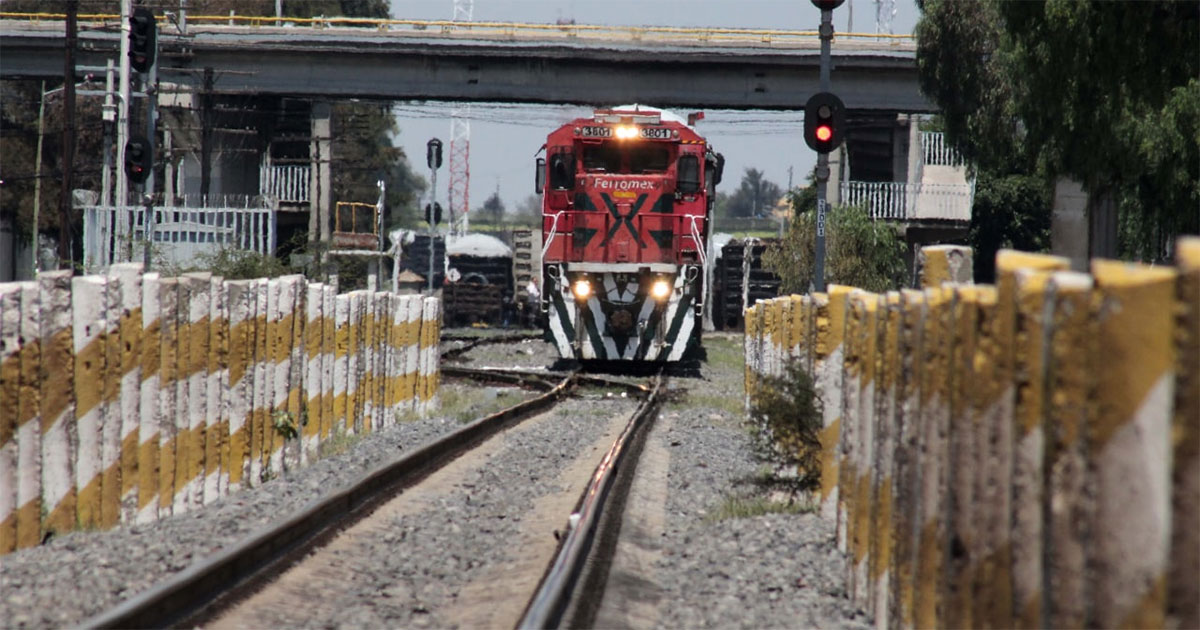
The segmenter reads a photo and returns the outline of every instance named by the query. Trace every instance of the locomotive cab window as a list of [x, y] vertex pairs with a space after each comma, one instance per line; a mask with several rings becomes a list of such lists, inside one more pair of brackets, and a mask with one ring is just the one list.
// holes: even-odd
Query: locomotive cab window
[[616, 173], [621, 171], [621, 152], [615, 145], [604, 143], [583, 146], [583, 165], [586, 170]]
[[670, 153], [667, 147], [659, 145], [648, 144], [629, 148], [628, 152], [629, 166], [629, 173], [634, 174], [657, 173], [666, 172], [670, 162]]
[[698, 158], [694, 155], [684, 155], [679, 158], [677, 166], [677, 192], [684, 194], [693, 194], [697, 193], [701, 190], [700, 179], [700, 168]]
[[574, 188], [575, 184], [575, 163], [574, 154], [569, 152], [561, 152], [551, 155], [549, 164], [550, 168], [549, 181], [551, 188], [557, 190], [568, 190]]

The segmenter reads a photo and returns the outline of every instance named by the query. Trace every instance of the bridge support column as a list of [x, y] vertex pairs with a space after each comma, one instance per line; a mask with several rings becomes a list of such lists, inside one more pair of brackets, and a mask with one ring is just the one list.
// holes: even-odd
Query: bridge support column
[[322, 102], [317, 102], [312, 104], [311, 125], [310, 158], [312, 162], [310, 188], [309, 240], [329, 243], [331, 239], [330, 212], [332, 205], [331, 176], [331, 104]]

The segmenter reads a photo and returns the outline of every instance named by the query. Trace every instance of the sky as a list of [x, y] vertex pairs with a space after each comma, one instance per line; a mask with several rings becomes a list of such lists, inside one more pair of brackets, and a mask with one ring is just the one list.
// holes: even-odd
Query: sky
[[[700, 26], [815, 30], [820, 20], [819, 11], [807, 0], [473, 0], [473, 21], [551, 22], [574, 19], [576, 23], [633, 26]], [[510, 213], [533, 192], [535, 154], [553, 129], [575, 118], [590, 115], [590, 109], [573, 105], [471, 104], [470, 115], [470, 208], [478, 208], [496, 190]], [[794, 185], [802, 186], [817, 157], [802, 141], [803, 112], [708, 110], [696, 129], [726, 158], [725, 177], [717, 190], [732, 194], [747, 167], [763, 171], [767, 179], [786, 189], [790, 176]], [[401, 131], [395, 142], [405, 150], [413, 167], [428, 179], [429, 171], [425, 164], [426, 141], [437, 136], [444, 144], [444, 155], [448, 166], [452, 103], [396, 103], [397, 120]], [[876, 0], [848, 0], [833, 13], [836, 32], [876, 32]], [[441, 20], [453, 18], [453, 0], [391, 0], [392, 18]], [[914, 0], [895, 0], [891, 32], [901, 34], [911, 33], [919, 15]], [[449, 175], [446, 164], [438, 172], [437, 199], [446, 206]]]

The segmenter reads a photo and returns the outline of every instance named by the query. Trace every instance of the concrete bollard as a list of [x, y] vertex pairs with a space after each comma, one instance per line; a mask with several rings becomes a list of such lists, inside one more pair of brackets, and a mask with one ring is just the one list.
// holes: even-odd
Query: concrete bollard
[[[111, 493], [114, 505], [104, 507], [104, 482], [119, 484], [117, 476], [105, 480], [106, 433], [110, 432], [105, 419], [105, 386], [108, 379], [106, 351], [110, 324], [106, 317], [110, 311], [108, 279], [103, 276], [82, 276], [71, 279], [71, 308], [73, 347], [75, 415], [74, 472], [77, 495], [77, 525], [88, 530], [106, 527], [101, 511], [115, 512], [117, 493]], [[114, 418], [114, 423], [119, 430], [119, 418]]]
[[22, 347], [20, 340], [20, 287], [15, 283], [0, 284], [0, 554], [8, 553], [16, 549], [16, 540], [18, 468], [18, 432], [20, 381], [20, 354]]
[[1096, 332], [1089, 316], [1093, 282], [1089, 275], [1073, 272], [1053, 272], [1050, 277], [1053, 319], [1050, 325], [1047, 362], [1045, 481], [1044, 614], [1047, 628], [1083, 628], [1086, 620], [1085, 560], [1089, 542], [1087, 529], [1091, 509], [1085, 489], [1087, 475], [1084, 436], [1096, 357]]
[[45, 515], [41, 522], [43, 531], [63, 534], [75, 529], [78, 516], [73, 458], [76, 452], [76, 437], [73, 430], [75, 418], [75, 390], [63, 383], [74, 383], [74, 364], [71, 296], [72, 274], [67, 270], [40, 273], [38, 277], [41, 357], [40, 374], [54, 374], [54, 379], [38, 377], [41, 407], [41, 508]]
[[421, 414], [426, 415], [433, 409], [437, 409], [438, 404], [437, 393], [439, 384], [438, 377], [438, 367], [439, 363], [438, 346], [440, 335], [440, 302], [437, 298], [429, 297], [424, 299], [422, 315], [422, 362], [421, 377], [425, 384], [422, 397], [423, 405]]
[[853, 557], [853, 516], [855, 508], [857, 477], [857, 454], [855, 450], [860, 421], [858, 400], [861, 387], [860, 343], [861, 312], [856, 312], [848, 295], [844, 312], [844, 334], [842, 370], [841, 430], [837, 442], [839, 462], [838, 491], [838, 513], [837, 526], [839, 550], [850, 557], [847, 566], [847, 580], [848, 589], [852, 588], [855, 561]]
[[208, 407], [208, 367], [210, 350], [211, 292], [211, 273], [185, 274], [180, 283], [181, 300], [180, 316], [184, 323], [179, 336], [181, 344], [186, 343], [186, 350], [181, 347], [179, 379], [186, 387], [186, 402], [179, 408], [186, 411], [180, 416], [181, 421], [186, 417], [186, 424], [180, 426], [177, 442], [181, 451], [176, 480], [176, 512], [202, 507], [204, 503], [204, 487], [207, 436], [211, 416]]
[[229, 380], [230, 397], [229, 406], [229, 487], [231, 491], [236, 491], [246, 484], [250, 475], [250, 451], [253, 416], [253, 386], [254, 310], [255, 302], [253, 281], [233, 281], [228, 283], [228, 303], [230, 330]]
[[406, 297], [407, 305], [407, 312], [405, 340], [405, 365], [404, 392], [407, 408], [414, 413], [419, 413], [419, 401], [417, 387], [420, 350], [420, 323], [423, 306], [423, 298], [418, 295]]
[[251, 408], [250, 485], [259, 487], [265, 480], [265, 473], [268, 469], [267, 463], [270, 451], [270, 409], [273, 386], [269, 371], [270, 355], [268, 351], [270, 334], [269, 291], [269, 282], [265, 279], [256, 279], [252, 287], [252, 294], [254, 302], [253, 352], [250, 360], [252, 396]]
[[173, 514], [176, 492], [176, 470], [178, 450], [177, 436], [179, 428], [176, 422], [178, 408], [186, 410], [185, 401], [178, 400], [181, 390], [187, 386], [179, 382], [179, 354], [182, 350], [180, 342], [180, 290], [178, 278], [162, 278], [159, 282], [159, 316], [160, 326], [158, 362], [159, 366], [158, 427], [159, 444], [158, 481], [158, 518]]
[[898, 341], [899, 370], [897, 376], [897, 405], [895, 419], [896, 444], [893, 489], [894, 504], [891, 529], [894, 533], [894, 547], [891, 561], [892, 585], [889, 606], [890, 627], [907, 629], [914, 628], [914, 580], [916, 563], [919, 473], [918, 458], [918, 431], [921, 414], [920, 393], [920, 379], [925, 366], [921, 359], [925, 308], [924, 293], [919, 291], [905, 290], [900, 293], [903, 313]]
[[952, 349], [951, 323], [953, 292], [950, 288], [925, 289], [925, 301], [927, 306], [920, 359], [924, 366], [921, 378], [921, 413], [918, 434], [919, 483], [916, 514], [919, 533], [917, 537], [914, 606], [914, 626], [922, 628], [943, 626], [942, 609], [944, 547], [947, 527], [944, 513], [948, 468], [947, 428], [949, 421], [949, 365]]
[[971, 284], [973, 279], [973, 250], [969, 247], [954, 245], [935, 245], [920, 248], [917, 257], [917, 287], [921, 289], [938, 288], [944, 283]]
[[1043, 419], [1046, 413], [1045, 385], [1047, 377], [1046, 357], [1048, 342], [1052, 301], [1049, 296], [1049, 273], [1035, 270], [1018, 270], [1016, 280], [1016, 315], [1014, 381], [1016, 389], [1015, 418], [1015, 445], [1012, 476], [1012, 565], [1015, 626], [1023, 628], [1039, 628], [1045, 626], [1043, 567], [1044, 478], [1045, 436]]
[[41, 544], [42, 520], [42, 442], [41, 357], [43, 353], [40, 310], [41, 297], [39, 282], [18, 282], [20, 306], [19, 336], [24, 340], [20, 354], [20, 372], [18, 412], [16, 429], [17, 443], [16, 546], [21, 549]]
[[317, 283], [309, 283], [306, 289], [307, 293], [305, 307], [304, 376], [305, 408], [307, 422], [302, 428], [302, 461], [317, 458], [320, 442], [323, 437], [323, 425], [322, 412], [324, 405], [321, 385], [322, 353], [322, 335], [324, 328], [324, 285]]
[[886, 294], [881, 302], [880, 323], [878, 327], [879, 345], [875, 353], [878, 359], [874, 448], [871, 493], [871, 543], [869, 554], [870, 601], [876, 627], [883, 630], [889, 627], [891, 573], [894, 533], [892, 529], [893, 491], [896, 444], [896, 427], [895, 422], [898, 404], [897, 396], [900, 364], [899, 354], [899, 340], [903, 311], [901, 295], [894, 291]]
[[[858, 379], [857, 396], [853, 402], [857, 407], [855, 422], [850, 437], [853, 441], [849, 459], [853, 477], [853, 499], [848, 512], [849, 539], [853, 563], [850, 585], [851, 600], [864, 610], [870, 610], [870, 584], [869, 569], [872, 532], [871, 525], [871, 487], [874, 456], [874, 434], [878, 363], [877, 357], [880, 295], [866, 292], [858, 292], [850, 296], [851, 318], [855, 321], [857, 372]], [[846, 429], [851, 426], [849, 422], [843, 428], [843, 437], [847, 436]]]
[[1200, 238], [1190, 237], [1178, 239], [1176, 257], [1179, 272], [1177, 295], [1180, 308], [1176, 320], [1176, 367], [1177, 373], [1173, 427], [1174, 443], [1172, 490], [1172, 535], [1167, 607], [1168, 623], [1180, 628], [1200, 628]]
[[[815, 387], [822, 397], [823, 404], [822, 417], [823, 427], [819, 437], [821, 445], [821, 469], [820, 514], [827, 519], [838, 519], [839, 512], [840, 456], [838, 445], [840, 437], [843, 411], [844, 338], [846, 299], [852, 288], [839, 285], [829, 285], [827, 294], [817, 293], [812, 295], [811, 331], [812, 345], [812, 367]], [[839, 524], [838, 531], [839, 548], [845, 550], [845, 533]]]
[[978, 552], [979, 542], [976, 490], [979, 464], [983, 455], [981, 414], [975, 412], [974, 401], [976, 388], [985, 387], [992, 376], [990, 363], [976, 363], [980, 304], [980, 287], [963, 285], [954, 287], [953, 348], [948, 374], [952, 381], [949, 399], [948, 441], [950, 474], [947, 489], [947, 546], [945, 590], [943, 594], [945, 626], [951, 628], [972, 628], [974, 601], [973, 585], [979, 562]]
[[334, 369], [337, 353], [337, 341], [338, 337], [336, 319], [337, 296], [335, 287], [326, 284], [322, 289], [323, 313], [321, 343], [322, 358], [321, 363], [321, 381], [322, 403], [320, 438], [322, 445], [335, 428], [334, 401]]
[[117, 366], [114, 397], [110, 402], [110, 413], [119, 417], [118, 454], [119, 460], [116, 474], [108, 474], [119, 479], [117, 503], [119, 507], [119, 521], [126, 523], [136, 522], [138, 513], [138, 485], [141, 477], [138, 470], [140, 441], [141, 366], [143, 350], [143, 318], [142, 314], [143, 290], [143, 266], [137, 263], [120, 263], [109, 267], [110, 290], [114, 293], [117, 324], [115, 333], [110, 338], [108, 353], [117, 359]]
[[230, 459], [229, 441], [230, 437], [229, 396], [229, 340], [230, 326], [228, 308], [228, 286], [222, 277], [212, 277], [210, 284], [210, 321], [209, 329], [210, 347], [207, 370], [207, 407], [209, 411], [209, 429], [206, 434], [205, 449], [206, 456], [204, 491], [204, 503], [209, 504], [228, 494]]
[[161, 316], [161, 282], [158, 273], [152, 272], [142, 276], [141, 313], [141, 324], [142, 334], [140, 360], [140, 377], [138, 421], [138, 444], [137, 458], [138, 478], [135, 522], [140, 523], [152, 522], [158, 518], [160, 476], [159, 475], [161, 432], [160, 426], [161, 398], [160, 384], [162, 375], [161, 348], [162, 323]]
[[333, 384], [334, 414], [333, 430], [334, 434], [341, 432], [348, 434], [353, 434], [353, 426], [348, 421], [350, 417], [348, 406], [349, 366], [350, 342], [350, 295], [336, 295], [335, 309], [336, 345], [333, 375]]
[[1099, 370], [1096, 388], [1097, 411], [1088, 423], [1089, 461], [1096, 473], [1096, 508], [1089, 584], [1095, 625], [1107, 627], [1163, 627], [1165, 619], [1166, 579], [1170, 539], [1170, 427], [1174, 385], [1173, 342], [1176, 273], [1170, 269], [1130, 265], [1109, 261], [1092, 261], [1092, 272], [1096, 285], [1092, 314], [1099, 324], [1099, 357], [1109, 365], [1122, 367], [1118, 370]]
[[977, 600], [984, 605], [982, 623], [998, 627], [1013, 627], [1017, 606], [1013, 598], [1012, 549], [1012, 478], [1016, 429], [1015, 409], [1016, 391], [1015, 387], [1017, 296], [1016, 273], [1020, 270], [1062, 271], [1070, 268], [1067, 258], [1003, 250], [996, 255], [996, 307], [995, 338], [998, 349], [995, 378], [1003, 387], [1000, 393], [994, 426], [997, 432], [992, 435], [993, 449], [988, 453], [987, 462], [990, 488], [1004, 489], [995, 494], [981, 497], [985, 504], [994, 509], [988, 521], [990, 529], [985, 535], [989, 542], [995, 542], [994, 552], [985, 559], [981, 579], [982, 590]]

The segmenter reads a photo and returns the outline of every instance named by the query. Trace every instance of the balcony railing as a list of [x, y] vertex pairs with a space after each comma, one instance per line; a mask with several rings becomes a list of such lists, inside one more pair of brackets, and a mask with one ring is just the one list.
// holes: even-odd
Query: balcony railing
[[961, 156], [945, 140], [943, 132], [921, 132], [921, 141], [924, 159], [923, 164], [927, 166], [962, 166], [964, 162]]
[[878, 219], [908, 221], [921, 220], [933, 220], [970, 221], [974, 190], [973, 184], [934, 184], [879, 182], [842, 182], [840, 188], [842, 205], [866, 205], [871, 218]]
[[311, 166], [291, 165], [280, 166], [272, 165], [268, 166], [264, 163], [260, 168], [260, 177], [259, 186], [260, 194], [264, 195], [283, 203], [309, 203], [311, 185], [310, 180]]

